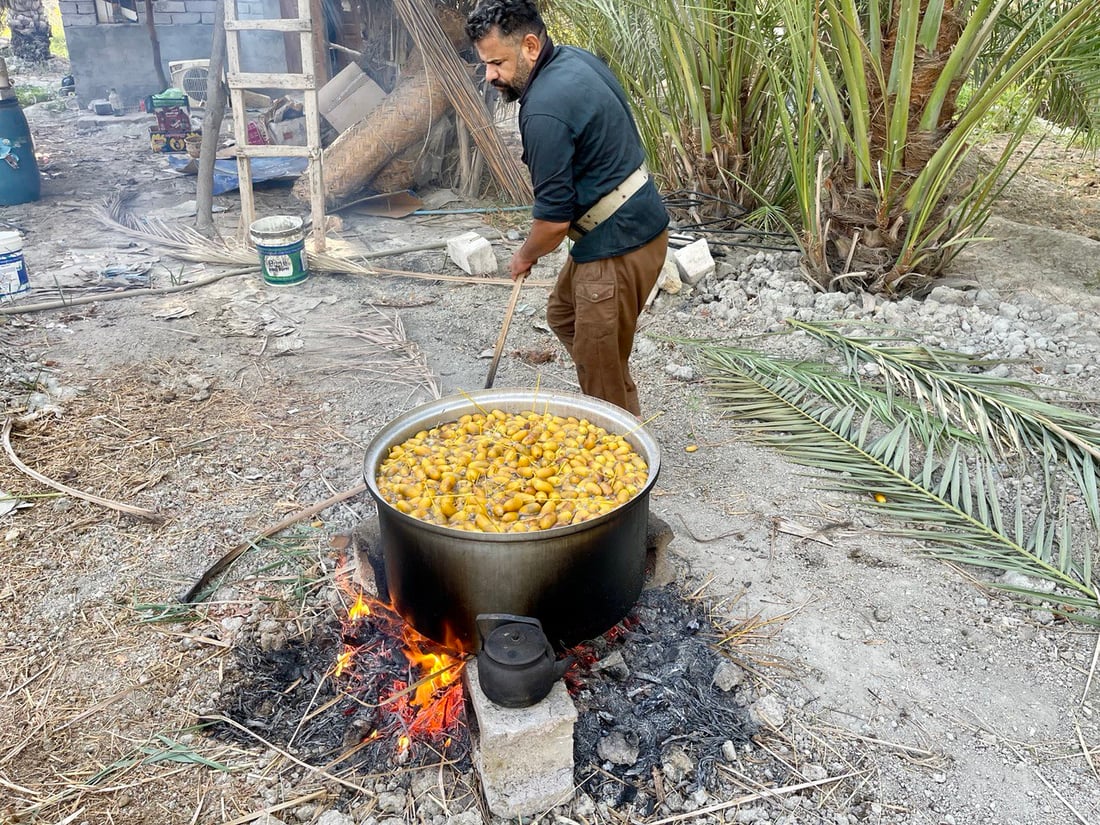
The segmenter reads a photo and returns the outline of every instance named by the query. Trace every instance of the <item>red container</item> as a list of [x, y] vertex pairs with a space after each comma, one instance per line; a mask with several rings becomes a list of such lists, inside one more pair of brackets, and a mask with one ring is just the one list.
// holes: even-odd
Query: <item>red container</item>
[[188, 111], [180, 106], [154, 109], [158, 130], [165, 132], [186, 132], [192, 129]]

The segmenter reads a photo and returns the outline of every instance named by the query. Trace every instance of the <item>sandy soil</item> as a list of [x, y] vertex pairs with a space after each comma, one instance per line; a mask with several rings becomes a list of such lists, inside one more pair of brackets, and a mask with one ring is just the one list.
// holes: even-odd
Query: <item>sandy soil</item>
[[[90, 211], [117, 187], [132, 195], [131, 208], [141, 215], [193, 199], [194, 179], [177, 175], [148, 150], [145, 122], [90, 118], [38, 108], [30, 112], [45, 180], [42, 201], [4, 210], [0, 222], [23, 230], [33, 292], [18, 303], [101, 293], [105, 300], [4, 317], [3, 388], [9, 416], [37, 409], [37, 417], [14, 425], [12, 451], [47, 476], [163, 515], [156, 525], [53, 492], [4, 463], [0, 484], [30, 504], [3, 515], [0, 611], [4, 625], [0, 711], [0, 821], [238, 823], [269, 808], [289, 821], [312, 822], [341, 789], [268, 748], [225, 745], [187, 731], [233, 685], [233, 648], [244, 627], [305, 636], [343, 610], [334, 579], [346, 535], [372, 508], [362, 495], [351, 498], [246, 555], [214, 599], [186, 618], [170, 613], [173, 599], [226, 550], [290, 514], [360, 484], [362, 451], [381, 425], [432, 394], [406, 363], [379, 381], [376, 351], [364, 337], [382, 326], [377, 310], [398, 317], [445, 395], [482, 387], [509, 288], [382, 275], [319, 275], [291, 289], [273, 290], [251, 273], [169, 296], [107, 299], [130, 274], [144, 270], [155, 287], [217, 271], [175, 261], [153, 245], [105, 228]], [[1045, 624], [962, 571], [928, 560], [916, 546], [883, 537], [869, 518], [718, 418], [697, 383], [675, 380], [649, 360], [639, 375], [644, 410], [665, 454], [652, 506], [676, 531], [669, 557], [677, 580], [708, 598], [723, 621], [754, 630], [740, 657], [753, 669], [745, 700], [774, 696], [783, 716], [739, 767], [752, 781], [793, 784], [820, 771], [850, 777], [805, 802], [792, 822], [912, 823], [916, 825], [1100, 822], [1096, 687], [1088, 682], [1097, 634], [1070, 624]], [[959, 273], [1000, 289], [1097, 295], [1100, 261], [1082, 259], [1082, 237], [1096, 231], [1100, 194], [1096, 159], [1058, 150], [1014, 186], [997, 229], [1005, 240], [968, 251], [958, 262]], [[522, 296], [495, 385], [574, 389], [572, 367], [543, 324], [546, 289], [531, 286]], [[374, 250], [430, 243], [484, 225], [479, 216], [376, 218], [348, 213], [336, 237], [351, 247]], [[644, 319], [658, 353], [672, 361], [677, 350], [661, 336], [705, 334], [706, 321], [671, 306]], [[385, 259], [391, 268], [436, 275], [457, 273], [440, 250]], [[284, 187], [259, 193], [260, 214], [298, 211]], [[236, 195], [225, 195], [219, 223], [231, 234], [240, 214]], [[756, 820], [776, 819], [785, 810], [780, 802], [758, 802]], [[498, 231], [524, 227], [519, 217], [491, 220]], [[506, 263], [515, 242], [498, 241], [497, 259]], [[792, 523], [820, 532], [811, 540], [791, 534]], [[553, 278], [555, 260], [536, 267], [536, 278]], [[229, 769], [196, 765], [194, 753]], [[152, 759], [175, 745], [175, 761]]]

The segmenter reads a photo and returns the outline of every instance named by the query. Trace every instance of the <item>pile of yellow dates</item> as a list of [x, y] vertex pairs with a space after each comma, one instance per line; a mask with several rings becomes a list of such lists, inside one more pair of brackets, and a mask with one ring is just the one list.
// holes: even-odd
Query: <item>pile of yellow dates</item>
[[647, 462], [621, 437], [583, 419], [533, 412], [510, 413], [495, 411], [464, 415], [456, 421], [422, 431], [392, 449], [379, 468], [376, 484], [385, 500], [404, 513], [430, 523], [468, 531], [495, 532], [529, 532], [582, 522], [607, 512], [633, 498], [643, 487], [648, 476]]

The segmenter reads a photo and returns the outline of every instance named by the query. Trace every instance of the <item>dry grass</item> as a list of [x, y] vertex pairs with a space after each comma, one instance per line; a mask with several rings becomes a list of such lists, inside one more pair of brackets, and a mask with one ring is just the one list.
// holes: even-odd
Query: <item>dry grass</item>
[[[209, 741], [187, 730], [222, 688], [231, 664], [226, 619], [250, 617], [260, 598], [279, 599], [327, 578], [322, 562], [329, 541], [323, 530], [307, 531], [277, 553], [270, 546], [255, 553], [261, 572], [242, 570], [220, 598], [166, 624], [148, 624], [139, 605], [167, 604], [232, 535], [272, 521], [275, 513], [299, 508], [297, 469], [321, 461], [321, 445], [343, 437], [323, 420], [318, 399], [280, 387], [275, 398], [228, 388], [204, 388], [176, 366], [164, 362], [97, 378], [57, 413], [15, 423], [12, 443], [21, 460], [45, 475], [87, 491], [156, 509], [168, 518], [158, 527], [46, 489], [5, 463], [0, 468], [0, 487], [34, 504], [5, 516], [0, 547], [6, 573], [0, 588], [0, 613], [6, 633], [0, 646], [0, 799], [0, 821], [223, 822], [255, 812], [256, 782], [247, 775], [262, 763], [258, 754]], [[311, 624], [303, 600], [287, 602], [276, 611], [287, 623]], [[310, 409], [309, 423], [279, 410]], [[319, 800], [326, 792], [319, 788], [296, 789]]]

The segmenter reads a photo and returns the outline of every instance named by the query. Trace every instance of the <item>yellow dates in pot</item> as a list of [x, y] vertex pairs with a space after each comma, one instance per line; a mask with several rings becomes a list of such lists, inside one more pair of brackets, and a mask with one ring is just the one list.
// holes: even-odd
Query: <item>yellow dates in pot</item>
[[529, 532], [578, 523], [603, 514], [631, 500], [644, 487], [649, 473], [646, 462], [623, 436], [612, 434], [586, 420], [534, 412], [510, 413], [494, 410], [486, 414], [467, 414], [455, 421], [422, 431], [391, 449], [377, 471], [377, 486], [384, 499], [397, 509], [427, 522], [462, 530], [489, 532]]

